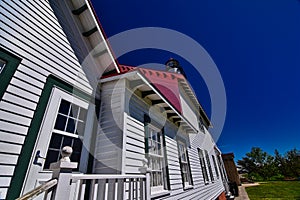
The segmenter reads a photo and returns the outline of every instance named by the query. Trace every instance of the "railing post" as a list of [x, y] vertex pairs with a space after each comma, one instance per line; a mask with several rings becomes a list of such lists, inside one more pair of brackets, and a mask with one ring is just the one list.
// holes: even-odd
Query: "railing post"
[[150, 168], [147, 168], [146, 177], [146, 200], [150, 200], [151, 191], [150, 188], [151, 187], [150, 184]]
[[148, 168], [148, 159], [145, 158], [143, 161], [143, 167], [140, 167], [139, 170], [141, 173], [145, 174], [146, 178], [145, 183], [145, 198], [146, 200], [150, 200], [151, 198], [150, 199], [151, 193], [151, 191], [150, 186], [151, 188], [150, 181], [150, 174], [151, 170], [152, 169]]
[[71, 162], [70, 160], [70, 156], [72, 153], [72, 148], [68, 146], [65, 147], [63, 147], [62, 152], [62, 159], [59, 161], [50, 165], [50, 168], [53, 172], [53, 178], [55, 178], [58, 180], [57, 185], [54, 189], [52, 193], [51, 200], [54, 200], [69, 199], [70, 195], [71, 188], [72, 174], [72, 169], [76, 169], [79, 163], [75, 162]]

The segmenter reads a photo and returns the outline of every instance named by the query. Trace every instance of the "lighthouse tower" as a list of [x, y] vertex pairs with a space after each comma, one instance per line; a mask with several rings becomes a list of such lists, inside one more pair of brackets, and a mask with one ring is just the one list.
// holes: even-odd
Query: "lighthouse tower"
[[166, 71], [175, 73], [182, 74], [186, 77], [182, 67], [181, 67], [179, 63], [176, 59], [172, 58], [171, 58], [165, 63], [166, 67]]

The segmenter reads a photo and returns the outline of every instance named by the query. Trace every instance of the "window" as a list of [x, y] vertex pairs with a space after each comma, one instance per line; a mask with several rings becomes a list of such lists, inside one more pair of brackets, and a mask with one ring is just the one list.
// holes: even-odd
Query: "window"
[[165, 190], [167, 190], [167, 180], [165, 160], [165, 153], [163, 147], [163, 135], [162, 131], [155, 127], [150, 124], [147, 124], [146, 127], [146, 152], [148, 156], [148, 165], [151, 170], [150, 175], [151, 173], [151, 178], [150, 182], [151, 188], [151, 194], [159, 192]]
[[79, 164], [82, 147], [82, 143], [81, 139], [67, 136], [61, 134], [53, 133], [52, 134], [48, 150], [44, 166], [44, 169], [49, 169], [51, 163], [59, 161], [61, 157], [61, 149], [65, 146], [69, 146], [73, 148], [73, 152], [70, 158], [72, 162], [78, 162]]
[[202, 150], [198, 148], [198, 152], [200, 163], [203, 176], [204, 182], [206, 184], [208, 184], [209, 180], [206, 166], [205, 159], [203, 154], [203, 150]]
[[61, 102], [55, 124], [54, 129], [58, 131], [61, 131], [78, 135], [83, 133], [84, 129], [84, 122], [87, 110], [80, 107], [67, 101], [62, 99]]
[[178, 144], [179, 159], [180, 163], [181, 170], [183, 182], [184, 188], [185, 188], [192, 185], [192, 181], [190, 169], [189, 164], [187, 152], [186, 144], [182, 142], [179, 141]]
[[204, 129], [203, 125], [204, 127], [202, 118], [200, 115], [198, 123], [199, 125], [199, 129], [204, 133], [205, 133]]
[[6, 64], [6, 62], [4, 60], [0, 59], [0, 75], [1, 73], [4, 68]]
[[219, 173], [218, 169], [214, 155], [212, 155], [212, 158], [215, 170], [217, 178], [218, 180], [219, 178]]
[[210, 159], [208, 153], [207, 149], [206, 151], [205, 149], [205, 155], [207, 163], [210, 176], [212, 182], [213, 180], [214, 182], [214, 178], [211, 166]]
[[224, 175], [224, 168], [222, 164], [221, 157], [220, 155], [216, 154], [218, 167], [220, 171], [219, 170], [222, 180], [225, 180]]
[[82, 142], [79, 136], [82, 136], [84, 131], [86, 115], [87, 114], [87, 110], [83, 108], [69, 102], [63, 99], [62, 99], [60, 103], [59, 109], [57, 114], [55, 123], [50, 142], [44, 166], [44, 169], [49, 169], [51, 163], [56, 162], [61, 158], [61, 149], [65, 146], [70, 146], [73, 148], [73, 152], [70, 158], [72, 162], [80, 162], [80, 158], [82, 147]]

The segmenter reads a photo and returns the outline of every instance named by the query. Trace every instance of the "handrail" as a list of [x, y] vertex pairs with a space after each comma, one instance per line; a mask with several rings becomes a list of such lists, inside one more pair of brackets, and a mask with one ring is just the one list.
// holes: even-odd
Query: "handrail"
[[144, 175], [128, 175], [106, 174], [100, 174], [102, 175], [96, 174], [72, 174], [72, 180], [76, 182], [77, 180], [84, 179], [125, 179], [134, 178], [132, 179], [139, 178], [146, 178], [146, 176]]
[[16, 199], [17, 200], [24, 200], [35, 197], [36, 196], [48, 190], [53, 187], [57, 184], [57, 179], [52, 179], [48, 181], [39, 186], [28, 192], [22, 196]]

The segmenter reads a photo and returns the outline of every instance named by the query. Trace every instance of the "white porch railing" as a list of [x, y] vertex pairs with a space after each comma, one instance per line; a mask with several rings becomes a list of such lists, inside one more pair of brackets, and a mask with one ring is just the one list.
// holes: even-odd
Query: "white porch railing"
[[[69, 184], [71, 188], [69, 197], [67, 197], [65, 192], [62, 194], [57, 194], [58, 197], [62, 199], [78, 199], [113, 200], [119, 200], [128, 199], [132, 200], [137, 199], [144, 200], [149, 199], [147, 192], [147, 180], [146, 175], [99, 175], [93, 174], [89, 175], [79, 174], [71, 174], [70, 180]], [[60, 184], [68, 184], [68, 182], [63, 182]], [[59, 187], [60, 183], [59, 181], [57, 187]]]
[[[77, 163], [71, 162], [70, 161], [69, 157], [72, 153], [72, 149], [68, 147], [64, 147], [62, 155], [64, 157], [56, 163], [52, 163], [49, 168], [53, 170], [53, 178], [57, 179], [57, 183], [56, 187], [52, 190], [51, 200], [85, 199], [94, 200], [150, 200], [150, 174], [147, 170], [147, 167], [141, 167], [140, 169], [141, 173], [146, 175], [122, 175], [110, 174], [112, 175], [104, 174], [106, 175], [92, 174], [88, 175], [84, 174], [76, 174], [72, 173], [72, 169], [77, 168]], [[67, 154], [65, 151], [71, 152]]]
[[107, 174], [103, 175], [97, 174], [73, 174], [71, 170], [77, 168], [78, 163], [74, 162], [70, 162], [70, 156], [72, 152], [72, 147], [64, 147], [62, 150], [62, 159], [59, 161], [50, 165], [50, 169], [53, 170], [53, 174], [52, 179], [19, 198], [21, 200], [30, 199], [44, 192], [44, 199], [59, 200], [76, 200], [88, 199], [91, 200], [150, 200], [150, 174], [148, 169], [146, 166], [140, 168], [141, 173], [146, 175], [125, 175]]

